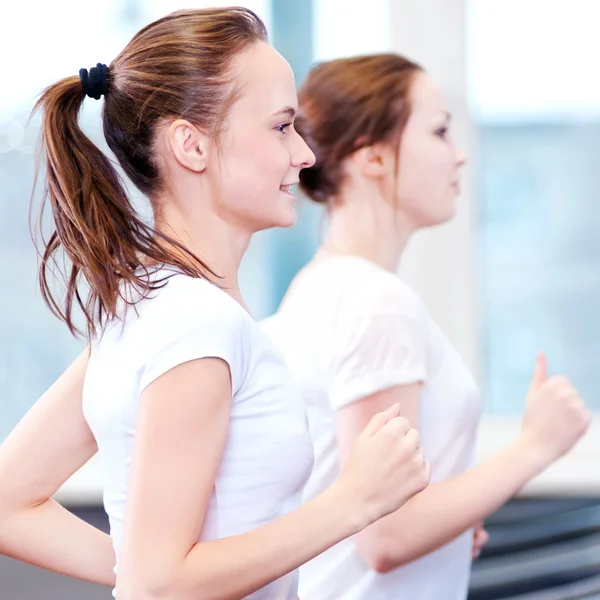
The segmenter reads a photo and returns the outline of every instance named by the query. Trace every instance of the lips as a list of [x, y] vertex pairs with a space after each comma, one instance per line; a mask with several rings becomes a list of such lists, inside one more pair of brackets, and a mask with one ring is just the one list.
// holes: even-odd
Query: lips
[[288, 193], [292, 193], [291, 191], [291, 187], [298, 184], [300, 182], [297, 180], [292, 182], [280, 185], [280, 190]]

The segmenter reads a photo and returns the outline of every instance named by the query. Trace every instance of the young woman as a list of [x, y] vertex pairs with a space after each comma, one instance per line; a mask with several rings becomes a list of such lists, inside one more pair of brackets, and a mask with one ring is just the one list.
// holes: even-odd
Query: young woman
[[[295, 223], [291, 186], [297, 182], [300, 170], [313, 164], [314, 156], [292, 126], [298, 101], [290, 65], [267, 44], [265, 27], [253, 13], [243, 8], [181, 11], [151, 24], [138, 33], [109, 67], [100, 64], [48, 87], [37, 105], [43, 112], [46, 190], [56, 229], [46, 247], [39, 277], [49, 307], [75, 331], [73, 309], [81, 308], [91, 340], [91, 351], [84, 353], [32, 409], [0, 449], [0, 553], [65, 574], [112, 585], [117, 561], [116, 594], [118, 600], [243, 598], [289, 600], [296, 598], [298, 566], [397, 508], [428, 484], [428, 468], [419, 449], [418, 436], [395, 406], [377, 415], [363, 431], [338, 482], [299, 509], [301, 492], [314, 462], [303, 399], [278, 352], [246, 311], [238, 286], [237, 269], [254, 231]], [[110, 519], [112, 539], [81, 522], [50, 499], [59, 486], [97, 451], [104, 470], [104, 503]], [[154, 214], [153, 228], [136, 216], [112, 162], [93, 145], [79, 127], [77, 119], [85, 95], [104, 100], [103, 134], [128, 178], [150, 199]], [[48, 275], [66, 255], [73, 265], [63, 274], [67, 294], [60, 298]]]
[[[579, 395], [564, 377], [547, 379], [545, 357], [538, 357], [520, 437], [487, 462], [473, 468], [473, 451], [481, 404], [475, 382], [458, 355], [414, 292], [395, 273], [407, 241], [416, 230], [448, 221], [453, 216], [459, 185], [459, 172], [466, 159], [449, 134], [449, 113], [436, 84], [415, 64], [398, 55], [386, 54], [336, 60], [314, 67], [301, 89], [298, 129], [316, 155], [316, 163], [300, 173], [301, 187], [310, 198], [327, 206], [330, 227], [315, 257], [294, 279], [277, 314], [263, 325], [277, 342], [303, 390], [315, 449], [315, 466], [305, 492], [309, 501], [335, 482], [346, 466], [352, 445], [370, 417], [399, 402], [402, 413], [421, 434], [423, 450], [432, 467], [432, 484], [394, 513], [314, 559], [301, 569], [300, 594], [301, 600], [457, 600], [466, 598], [473, 542], [473, 527], [503, 504], [529, 480], [572, 447], [589, 426], [590, 418]], [[475, 537], [475, 556], [486, 535]]]

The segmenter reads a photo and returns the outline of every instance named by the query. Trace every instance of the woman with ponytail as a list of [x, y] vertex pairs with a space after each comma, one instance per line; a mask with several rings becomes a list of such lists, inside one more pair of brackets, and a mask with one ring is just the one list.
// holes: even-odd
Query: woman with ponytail
[[[290, 187], [315, 158], [293, 126], [297, 103], [293, 75], [288, 63], [268, 45], [264, 25], [250, 10], [233, 8], [180, 11], [144, 27], [108, 67], [102, 64], [48, 87], [36, 106], [43, 114], [46, 195], [55, 228], [43, 252], [40, 274], [41, 289], [51, 310], [76, 333], [76, 310], [82, 313], [90, 346], [34, 406], [0, 448], [0, 553], [68, 575], [115, 586], [118, 600], [232, 599], [289, 600], [296, 598], [298, 566], [399, 507], [428, 483], [428, 468], [418, 447], [418, 436], [394, 406], [374, 417], [360, 436], [338, 482], [300, 508], [301, 493], [314, 461], [302, 395], [278, 352], [246, 310], [238, 285], [237, 270], [253, 233], [266, 228], [292, 225], [296, 219]], [[63, 482], [97, 452], [103, 472], [104, 502], [111, 524], [111, 538], [80, 521], [50, 499]], [[110, 159], [101, 153], [79, 128], [78, 115], [85, 97], [103, 99], [103, 134], [125, 175], [150, 201], [155, 219], [152, 225], [139, 218]], [[50, 274], [61, 273], [65, 292], [58, 294]]]

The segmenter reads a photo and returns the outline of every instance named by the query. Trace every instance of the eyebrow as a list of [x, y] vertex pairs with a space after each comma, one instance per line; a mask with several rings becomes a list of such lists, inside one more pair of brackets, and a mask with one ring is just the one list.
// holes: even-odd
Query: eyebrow
[[450, 121], [452, 120], [452, 115], [449, 111], [445, 110], [443, 110], [441, 111], [447, 120]]
[[290, 119], [294, 118], [296, 114], [296, 110], [294, 108], [290, 107], [286, 107], [273, 114], [273, 116], [287, 115]]

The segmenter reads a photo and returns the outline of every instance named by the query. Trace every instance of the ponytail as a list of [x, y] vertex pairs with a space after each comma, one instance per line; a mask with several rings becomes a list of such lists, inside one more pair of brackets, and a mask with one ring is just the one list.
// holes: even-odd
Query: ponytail
[[[79, 306], [85, 318], [88, 339], [107, 321], [118, 317], [119, 300], [130, 304], [123, 284], [129, 284], [143, 294], [163, 286], [165, 279], [149, 282], [142, 261], [145, 257], [155, 263], [174, 265], [187, 274], [195, 277], [216, 276], [210, 268], [178, 242], [156, 231], [142, 221], [131, 204], [119, 175], [107, 156], [84, 134], [78, 123], [78, 117], [85, 95], [82, 78], [72, 77], [62, 80], [46, 89], [34, 107], [34, 111], [43, 110], [41, 142], [45, 157], [45, 178], [43, 212], [46, 202], [51, 206], [54, 228], [42, 252], [38, 278], [43, 299], [54, 314], [66, 324], [74, 335], [81, 333], [74, 321], [73, 308]], [[61, 299], [52, 291], [50, 275], [56, 275], [54, 267], [62, 273], [66, 290]], [[65, 253], [71, 264], [64, 272], [60, 266], [60, 253]], [[80, 292], [82, 277], [90, 290], [85, 299]], [[174, 252], [158, 242], [157, 237], [180, 252]], [[187, 255], [197, 266], [192, 266], [183, 257]], [[36, 168], [36, 179], [41, 165], [39, 159]]]

